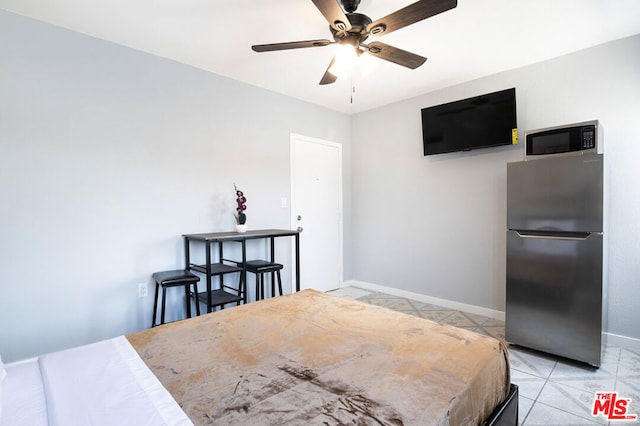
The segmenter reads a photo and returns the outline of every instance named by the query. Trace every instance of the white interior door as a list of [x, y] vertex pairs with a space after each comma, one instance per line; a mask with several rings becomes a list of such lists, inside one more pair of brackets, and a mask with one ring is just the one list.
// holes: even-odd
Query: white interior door
[[291, 137], [292, 229], [303, 228], [300, 238], [300, 255], [301, 289], [309, 288], [324, 291], [340, 288], [342, 281], [342, 148], [340, 144], [293, 134]]

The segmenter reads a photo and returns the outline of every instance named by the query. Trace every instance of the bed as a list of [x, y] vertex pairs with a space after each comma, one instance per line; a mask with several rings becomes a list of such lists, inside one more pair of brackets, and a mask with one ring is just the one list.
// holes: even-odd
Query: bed
[[[288, 424], [353, 424], [410, 425], [517, 424], [517, 387], [510, 385], [507, 349], [502, 342], [492, 338], [375, 306], [310, 290], [240, 306], [124, 336], [8, 365], [4, 386], [3, 426], [10, 424], [197, 424], [243, 425]], [[32, 417], [13, 423], [20, 415]]]

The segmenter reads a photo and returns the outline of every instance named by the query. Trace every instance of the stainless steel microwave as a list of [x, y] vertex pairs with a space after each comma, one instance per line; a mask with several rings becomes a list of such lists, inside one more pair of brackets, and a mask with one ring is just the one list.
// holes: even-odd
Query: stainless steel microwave
[[527, 131], [525, 133], [525, 160], [544, 158], [548, 156], [581, 155], [591, 153], [602, 153], [602, 129], [597, 120]]

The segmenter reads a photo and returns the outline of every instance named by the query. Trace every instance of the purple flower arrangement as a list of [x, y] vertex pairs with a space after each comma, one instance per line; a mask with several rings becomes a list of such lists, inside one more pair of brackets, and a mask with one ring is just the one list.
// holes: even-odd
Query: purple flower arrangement
[[236, 199], [237, 205], [236, 210], [237, 214], [235, 216], [237, 224], [242, 225], [246, 224], [246, 214], [244, 213], [246, 209], [246, 199], [242, 191], [238, 189], [234, 182], [234, 188], [236, 192]]

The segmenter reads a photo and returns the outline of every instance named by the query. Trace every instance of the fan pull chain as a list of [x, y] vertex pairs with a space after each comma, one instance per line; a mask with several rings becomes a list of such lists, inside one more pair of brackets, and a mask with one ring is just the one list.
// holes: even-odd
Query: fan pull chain
[[352, 106], [353, 104], [353, 96], [355, 92], [355, 85], [352, 76], [351, 81], [351, 89], [350, 102]]

